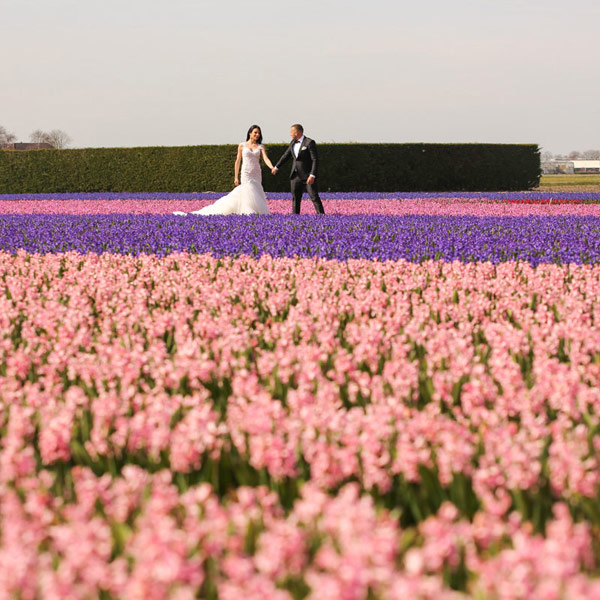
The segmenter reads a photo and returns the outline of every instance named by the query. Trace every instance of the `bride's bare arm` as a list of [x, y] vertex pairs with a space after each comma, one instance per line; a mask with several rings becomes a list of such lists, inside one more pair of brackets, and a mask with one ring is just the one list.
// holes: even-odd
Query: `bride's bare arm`
[[239, 185], [239, 173], [241, 164], [242, 156], [242, 152], [243, 144], [238, 145], [238, 150], [236, 159], [234, 167], [234, 185], [237, 186]]
[[274, 168], [273, 165], [267, 155], [266, 151], [264, 147], [261, 148], [261, 153], [264, 161], [268, 168], [272, 170]]

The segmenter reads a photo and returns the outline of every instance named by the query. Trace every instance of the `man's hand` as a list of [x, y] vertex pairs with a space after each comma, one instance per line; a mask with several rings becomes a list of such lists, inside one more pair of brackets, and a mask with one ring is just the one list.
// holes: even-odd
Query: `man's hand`
[[276, 175], [276, 174], [278, 170], [276, 167], [273, 167], [271, 171], [272, 174], [275, 175]]
[[307, 179], [307, 185], [311, 185], [315, 181], [315, 177], [312, 175], [310, 175]]

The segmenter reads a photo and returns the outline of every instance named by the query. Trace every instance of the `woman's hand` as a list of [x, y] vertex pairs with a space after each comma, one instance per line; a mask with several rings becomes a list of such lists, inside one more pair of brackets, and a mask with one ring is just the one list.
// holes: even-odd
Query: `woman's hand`
[[237, 186], [239, 186], [239, 181], [238, 177], [235, 177], [234, 181], [234, 185]]

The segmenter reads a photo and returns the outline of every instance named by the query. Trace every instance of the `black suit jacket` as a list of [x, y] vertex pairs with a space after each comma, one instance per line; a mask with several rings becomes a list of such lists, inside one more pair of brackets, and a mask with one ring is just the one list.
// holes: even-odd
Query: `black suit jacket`
[[295, 141], [292, 142], [277, 162], [275, 166], [277, 169], [291, 157], [292, 159], [292, 166], [290, 175], [290, 179], [298, 177], [305, 181], [310, 175], [317, 176], [318, 172], [318, 162], [317, 147], [315, 141], [305, 136], [303, 141], [297, 158], [294, 153], [293, 148]]

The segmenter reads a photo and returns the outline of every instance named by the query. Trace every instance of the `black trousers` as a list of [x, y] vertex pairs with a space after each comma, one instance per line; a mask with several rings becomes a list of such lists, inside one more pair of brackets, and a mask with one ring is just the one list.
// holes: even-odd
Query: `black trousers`
[[304, 191], [307, 191], [317, 214], [324, 214], [324, 209], [318, 193], [318, 188], [316, 180], [311, 184], [307, 184], [305, 179], [295, 176], [290, 180], [291, 186], [291, 191], [293, 198], [293, 214], [300, 214], [301, 201]]

